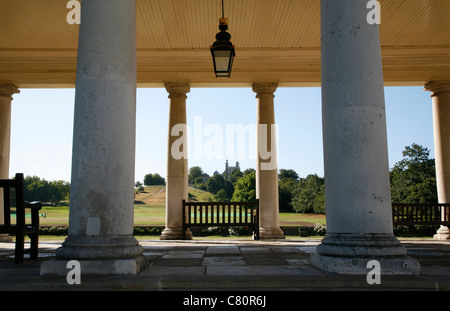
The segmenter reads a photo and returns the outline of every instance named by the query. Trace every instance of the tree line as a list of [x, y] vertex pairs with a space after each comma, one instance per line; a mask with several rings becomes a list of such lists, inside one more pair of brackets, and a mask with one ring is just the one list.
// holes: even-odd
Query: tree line
[[[403, 158], [390, 169], [391, 196], [393, 203], [438, 203], [435, 170], [435, 160], [429, 157], [430, 150], [420, 145], [414, 143], [410, 146], [406, 146], [403, 152]], [[325, 213], [325, 179], [313, 173], [301, 179], [293, 169], [280, 169], [278, 174], [279, 200], [279, 207], [281, 212], [315, 213]], [[199, 166], [190, 168], [188, 179], [191, 186], [213, 193], [217, 201], [256, 201], [256, 174], [254, 169], [248, 169], [242, 172], [236, 168], [228, 177], [221, 174], [215, 174], [211, 177], [204, 173]]]
[[[396, 163], [390, 171], [391, 195], [393, 203], [438, 203], [435, 170], [435, 160], [429, 157], [431, 151], [420, 145], [414, 143], [410, 146], [406, 146], [401, 160]], [[325, 213], [325, 179], [313, 173], [301, 179], [293, 169], [280, 169], [278, 174], [279, 200], [279, 207], [281, 212], [315, 213]], [[216, 201], [256, 201], [256, 173], [254, 169], [250, 168], [242, 172], [238, 169], [233, 170], [230, 174], [221, 174], [216, 172], [213, 176], [209, 176], [198, 166], [189, 168], [188, 181], [190, 186], [213, 193]], [[24, 181], [25, 187], [25, 201], [39, 201], [54, 205], [69, 201], [70, 193], [70, 183], [66, 181], [48, 181], [35, 176], [27, 176]], [[144, 185], [165, 185], [165, 179], [158, 174], [147, 174], [144, 178]], [[135, 187], [144, 189], [140, 182], [136, 182]]]
[[[24, 179], [24, 197], [26, 201], [40, 201], [47, 204], [56, 205], [60, 204], [64, 202], [68, 203], [70, 196], [70, 183], [66, 181], [61, 180], [53, 181], [49, 181], [42, 179], [37, 176], [26, 176]], [[15, 205], [15, 195], [11, 195], [11, 201], [12, 205]], [[12, 188], [11, 191], [15, 191]]]
[[[279, 200], [279, 207], [281, 212], [292, 212], [321, 213], [325, 213], [324, 190], [324, 179], [316, 175], [310, 175], [305, 178], [300, 178], [298, 174], [292, 169], [280, 169], [278, 174]], [[211, 177], [204, 173], [200, 166], [190, 168], [188, 178], [190, 185], [196, 188], [207, 191], [215, 195], [216, 201], [234, 201], [243, 202], [256, 200], [256, 171], [251, 168], [242, 172], [238, 169], [234, 169], [228, 177], [221, 174], [215, 174]]]

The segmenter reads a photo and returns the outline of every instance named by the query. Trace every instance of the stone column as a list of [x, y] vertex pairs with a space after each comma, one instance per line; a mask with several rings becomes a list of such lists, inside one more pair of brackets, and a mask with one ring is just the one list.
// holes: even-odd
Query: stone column
[[[135, 129], [136, 123], [136, 0], [91, 0], [82, 2], [79, 39], [75, 104], [71, 189], [69, 223], [69, 236], [55, 254], [61, 259], [81, 261], [81, 273], [102, 275], [117, 274], [137, 274], [144, 266], [143, 248], [133, 236], [134, 212]], [[41, 274], [67, 274], [64, 260], [57, 260], [41, 266]]]
[[[450, 203], [450, 81], [432, 81], [425, 86], [425, 90], [432, 92], [433, 116], [434, 124], [433, 128], [434, 132], [435, 158], [436, 170], [436, 175], [438, 198], [439, 203]], [[436, 239], [450, 239], [450, 233], [449, 228], [445, 226], [441, 226], [434, 237]], [[443, 210], [442, 219], [445, 220], [445, 211]]]
[[[188, 200], [188, 169], [187, 146], [187, 141], [186, 94], [190, 92], [190, 83], [183, 83], [165, 83], [166, 90], [168, 91], [170, 100], [169, 118], [168, 141], [166, 193], [166, 226], [160, 237], [161, 240], [175, 240], [182, 239], [182, 199]], [[189, 229], [185, 237], [192, 240], [192, 234]]]
[[369, 25], [366, 20], [367, 14], [366, 1], [356, 0], [321, 0], [322, 59], [322, 104], [327, 234], [311, 258], [313, 264], [327, 272], [351, 274], [368, 274], [367, 262], [374, 259], [380, 261], [382, 274], [417, 274], [420, 269], [418, 262], [406, 255], [406, 250], [393, 234], [388, 159], [384, 91], [379, 32], [378, 25]]
[[[0, 84], [0, 179], [9, 179], [10, 151], [11, 125], [11, 103], [13, 99], [12, 95], [21, 92], [14, 85], [10, 84]], [[4, 191], [0, 190], [0, 224], [4, 224], [3, 199], [3, 192]], [[0, 242], [8, 242], [12, 241], [12, 238], [5, 234], [0, 234]]]
[[278, 83], [270, 83], [272, 82], [253, 83], [253, 90], [256, 94], [257, 102], [257, 148], [258, 152], [256, 170], [256, 195], [259, 200], [260, 208], [260, 239], [284, 239], [284, 234], [279, 226], [279, 211], [278, 188], [278, 172], [275, 125], [274, 102], [274, 93], [277, 89]]

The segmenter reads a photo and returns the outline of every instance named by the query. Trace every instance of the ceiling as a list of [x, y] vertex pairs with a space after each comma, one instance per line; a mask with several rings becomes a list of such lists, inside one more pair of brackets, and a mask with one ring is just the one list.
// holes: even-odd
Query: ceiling
[[[137, 0], [137, 31], [138, 87], [161, 87], [165, 81], [190, 80], [193, 87], [230, 86], [250, 86], [253, 81], [278, 81], [281, 86], [320, 86], [320, 0], [225, 0], [225, 14], [229, 19], [229, 30], [237, 53], [231, 78], [215, 78], [209, 49], [218, 30], [218, 20], [221, 15], [221, 4], [219, 0]], [[21, 88], [36, 87], [74, 87], [75, 83], [78, 34], [79, 25], [69, 25], [66, 21], [68, 0], [0, 0], [0, 83], [12, 83]], [[423, 85], [432, 80], [450, 80], [450, 0], [379, 0], [382, 8], [380, 30], [385, 85]]]

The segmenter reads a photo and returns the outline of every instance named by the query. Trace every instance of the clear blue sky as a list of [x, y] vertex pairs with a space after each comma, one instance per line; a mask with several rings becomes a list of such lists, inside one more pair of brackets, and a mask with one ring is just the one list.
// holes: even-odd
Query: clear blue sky
[[[11, 177], [17, 172], [22, 172], [26, 175], [35, 175], [48, 180], [65, 180], [70, 181], [73, 125], [74, 89], [22, 89], [20, 94], [14, 95], [12, 110], [11, 158], [10, 173]], [[293, 169], [302, 177], [315, 173], [323, 177], [322, 125], [321, 120], [321, 95], [320, 88], [278, 88], [275, 99], [276, 122], [279, 126], [278, 163], [279, 168]], [[194, 120], [201, 120], [203, 133], [202, 137], [203, 147], [220, 136], [208, 136], [207, 129], [221, 129], [223, 136], [223, 152], [215, 159], [202, 159], [191, 154], [188, 167], [199, 166], [211, 176], [215, 170], [223, 172], [226, 158], [232, 166], [238, 160], [242, 169], [255, 167], [255, 154], [251, 153], [251, 147], [256, 148], [256, 141], [247, 141], [248, 149], [240, 159], [235, 149], [234, 155], [226, 150], [226, 126], [241, 124], [245, 126], [256, 124], [256, 102], [255, 95], [250, 88], [193, 88], [188, 96], [187, 103], [188, 124], [193, 138]], [[423, 91], [422, 87], [385, 87], [390, 168], [400, 159], [405, 146], [410, 145], [414, 142], [431, 150], [431, 157], [434, 157], [432, 121], [432, 106], [429, 92]], [[165, 89], [138, 89], [137, 98], [137, 128], [135, 180], [142, 181], [145, 174], [154, 172], [166, 176], [166, 160], [169, 100]]]

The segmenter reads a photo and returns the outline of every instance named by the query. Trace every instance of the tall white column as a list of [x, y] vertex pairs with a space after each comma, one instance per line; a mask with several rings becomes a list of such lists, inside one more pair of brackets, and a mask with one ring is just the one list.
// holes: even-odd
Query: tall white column
[[336, 273], [367, 274], [367, 262], [373, 259], [379, 260], [383, 274], [417, 274], [420, 268], [417, 261], [406, 256], [406, 250], [393, 235], [387, 144], [384, 92], [380, 42], [378, 25], [369, 25], [366, 20], [368, 12], [366, 1], [356, 0], [321, 0], [322, 54], [322, 105], [327, 231], [327, 235], [317, 249], [317, 254], [311, 255], [312, 263], [323, 270]]
[[[161, 240], [175, 240], [182, 239], [182, 199], [188, 200], [188, 170], [187, 147], [187, 129], [186, 106], [187, 93], [190, 93], [190, 83], [182, 83], [165, 83], [166, 90], [168, 91], [170, 100], [169, 117], [167, 167], [166, 190], [166, 226], [160, 237]], [[185, 238], [192, 239], [192, 235], [189, 229]]]
[[[433, 119], [435, 155], [436, 175], [438, 198], [439, 203], [450, 203], [450, 81], [432, 81], [425, 86], [425, 90], [432, 92], [433, 115]], [[441, 226], [434, 237], [436, 239], [450, 239], [450, 232], [448, 226]], [[443, 208], [442, 219], [445, 220], [445, 211]], [[447, 213], [449, 212], [447, 207]]]
[[[81, 273], [100, 274], [136, 274], [143, 268], [144, 262], [143, 249], [133, 236], [134, 210], [134, 187], [136, 104], [136, 0], [89, 0], [82, 3], [79, 39], [75, 107], [69, 226], [69, 235], [61, 247], [56, 252], [58, 259], [73, 259], [81, 261]], [[58, 262], [65, 262], [60, 260], [41, 265], [41, 274], [67, 274], [67, 268], [57, 270]]]
[[[11, 124], [11, 103], [13, 99], [13, 94], [21, 92], [17, 88], [17, 87], [11, 84], [0, 84], [0, 179], [9, 179], [10, 153]], [[3, 199], [3, 193], [0, 189], [0, 224], [4, 224]], [[12, 241], [12, 238], [7, 235], [1, 234], [0, 237], [0, 242]]]
[[284, 239], [285, 237], [279, 225], [278, 175], [277, 154], [275, 128], [274, 99], [274, 93], [277, 89], [278, 83], [267, 82], [253, 83], [253, 90], [256, 94], [257, 102], [257, 148], [258, 152], [256, 170], [256, 195], [259, 200], [260, 218], [260, 239]]

